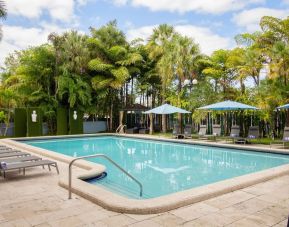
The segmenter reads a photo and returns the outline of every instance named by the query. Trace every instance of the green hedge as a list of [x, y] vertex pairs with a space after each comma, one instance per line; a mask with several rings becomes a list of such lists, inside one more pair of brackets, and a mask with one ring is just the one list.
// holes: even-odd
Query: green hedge
[[57, 135], [67, 135], [68, 133], [68, 110], [66, 108], [62, 107], [58, 107], [57, 110]]
[[[83, 112], [79, 110], [75, 109], [69, 109], [69, 128], [70, 126], [69, 134], [83, 134]], [[74, 111], [76, 111], [77, 115], [77, 119], [75, 120], [73, 116], [74, 115]]]
[[[40, 108], [30, 107], [31, 108], [27, 108], [27, 136], [41, 136], [42, 134], [42, 127], [43, 117], [42, 110]], [[32, 115], [33, 111], [36, 111], [37, 116], [36, 121], [37, 122], [32, 122]]]
[[17, 137], [25, 137], [27, 134], [27, 113], [26, 108], [15, 108], [14, 113], [14, 136]]

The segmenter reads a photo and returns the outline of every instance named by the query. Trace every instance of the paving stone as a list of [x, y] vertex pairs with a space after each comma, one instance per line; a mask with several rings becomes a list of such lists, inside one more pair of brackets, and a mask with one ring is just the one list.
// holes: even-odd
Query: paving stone
[[65, 218], [52, 221], [48, 222], [51, 226], [67, 227], [71, 227], [82, 226], [85, 224], [78, 218], [73, 216], [74, 217], [69, 217]]
[[83, 222], [87, 224], [91, 224], [104, 219], [112, 216], [119, 215], [118, 213], [112, 212], [103, 209], [101, 210], [95, 210], [78, 215], [78, 216]]
[[229, 217], [221, 215], [222, 214], [216, 213], [212, 213], [214, 214], [209, 214], [201, 217], [193, 221], [191, 224], [203, 224], [205, 226], [214, 226], [218, 227], [219, 226], [223, 226], [231, 223], [235, 221]]
[[216, 214], [229, 218], [231, 221], [232, 224], [233, 222], [241, 219], [249, 215], [233, 207], [229, 207], [224, 209], [223, 209], [216, 213]]
[[233, 205], [250, 199], [256, 197], [255, 195], [241, 191], [237, 191], [230, 193], [229, 193], [203, 202], [217, 208], [222, 209]]
[[276, 217], [281, 220], [286, 219], [284, 218], [288, 218], [289, 214], [289, 209], [288, 209], [285, 207], [284, 207], [277, 205], [273, 205], [273, 206], [266, 208], [258, 212], [265, 214], [266, 215], [270, 215]]
[[243, 202], [232, 206], [237, 209], [237, 210], [248, 214], [252, 214], [259, 211], [264, 209], [273, 205], [272, 203], [257, 199], [258, 198], [254, 198]]
[[97, 223], [102, 224], [103, 227], [114, 227], [119, 226], [117, 227], [126, 226], [130, 224], [138, 222], [136, 220], [129, 217], [125, 215], [120, 214], [120, 215], [110, 217], [103, 219], [99, 222], [97, 222], [96, 221], [97, 226], [99, 224]]
[[245, 218], [237, 221], [231, 224], [227, 225], [227, 227], [261, 227], [261, 226], [263, 227], [270, 226], [265, 224], [265, 221], [262, 220], [257, 217], [253, 216], [251, 216], [246, 218]]
[[43, 224], [35, 225], [33, 226], [35, 227], [51, 227], [51, 225], [47, 223], [41, 223]]
[[144, 215], [130, 214], [126, 214], [127, 216], [132, 218], [138, 221], [141, 221], [155, 217], [161, 214], [154, 214]]
[[163, 225], [161, 225], [151, 220], [146, 220], [142, 221], [129, 225], [129, 227], [163, 227]]
[[30, 227], [31, 225], [27, 222], [25, 221], [27, 220], [21, 219], [18, 219], [4, 223], [1, 223], [1, 227], [4, 226], [10, 226], [10, 225], [14, 227]]
[[169, 213], [165, 213], [165, 214], [160, 215], [150, 219], [152, 221], [157, 223], [161, 225], [161, 226], [172, 227], [180, 225], [185, 222], [185, 220], [181, 218]]
[[185, 220], [185, 221], [189, 221], [195, 219], [196, 219], [207, 214], [218, 211], [220, 210], [216, 208], [211, 206], [204, 203], [196, 203], [198, 204], [193, 204], [193, 205], [182, 208], [175, 210], [169, 212], [171, 213]]
[[282, 221], [275, 225], [273, 226], [276, 227], [288, 227], [289, 226], [288, 219], [286, 219]]

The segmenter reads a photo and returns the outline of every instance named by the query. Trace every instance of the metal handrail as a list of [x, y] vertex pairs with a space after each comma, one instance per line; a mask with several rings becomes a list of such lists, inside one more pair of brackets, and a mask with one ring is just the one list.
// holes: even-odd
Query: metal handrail
[[123, 125], [119, 125], [116, 130], [115, 132], [118, 133], [118, 132], [122, 126]]
[[120, 133], [126, 126], [127, 125], [121, 125], [123, 124], [119, 125], [117, 129], [116, 128], [116, 133]]
[[130, 174], [114, 161], [110, 158], [107, 156], [103, 154], [95, 154], [93, 155], [83, 156], [73, 159], [69, 164], [69, 187], [68, 189], [69, 193], [69, 197], [67, 198], [71, 199], [72, 192], [71, 188], [72, 180], [71, 181], [72, 175], [72, 168], [71, 168], [74, 162], [78, 160], [87, 158], [100, 157], [104, 158], [114, 165], [115, 166], [124, 173], [138, 184], [140, 188], [140, 197], [142, 197], [143, 191], [143, 187], [141, 183], [134, 177]]

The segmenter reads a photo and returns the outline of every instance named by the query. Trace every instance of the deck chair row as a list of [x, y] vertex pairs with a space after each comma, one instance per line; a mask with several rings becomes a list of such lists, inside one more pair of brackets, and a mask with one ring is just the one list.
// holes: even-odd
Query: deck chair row
[[[15, 170], [19, 170], [19, 172], [23, 171], [24, 176], [26, 168], [36, 167], [41, 166], [44, 168], [44, 166], [47, 166], [50, 172], [52, 166], [53, 167], [56, 168], [57, 173], [59, 174], [58, 164], [54, 161], [48, 160], [42, 160], [42, 158], [30, 154], [26, 152], [23, 152], [19, 150], [11, 149], [7, 148], [9, 149], [3, 149], [1, 150], [0, 155], [0, 175], [4, 175], [4, 179], [6, 176], [6, 172], [9, 171]], [[1, 146], [1, 148], [4, 148], [4, 146]], [[6, 152], [3, 151], [5, 150]]]

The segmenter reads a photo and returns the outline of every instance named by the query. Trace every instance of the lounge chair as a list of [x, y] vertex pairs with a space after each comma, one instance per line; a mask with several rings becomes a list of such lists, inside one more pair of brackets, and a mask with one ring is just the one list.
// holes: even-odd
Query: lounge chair
[[172, 134], [173, 138], [178, 138], [183, 137], [183, 134], [181, 133], [181, 129], [179, 125], [177, 124], [175, 124], [173, 130]]
[[184, 130], [184, 138], [192, 138], [192, 125], [185, 125]]
[[270, 147], [272, 147], [273, 144], [282, 144], [283, 146], [283, 148], [285, 148], [285, 144], [289, 143], [289, 127], [286, 127], [284, 128], [283, 137], [281, 141], [274, 141], [270, 143]]
[[19, 170], [23, 169], [23, 173], [25, 176], [25, 170], [26, 168], [42, 166], [43, 168], [47, 165], [50, 172], [51, 168], [50, 167], [52, 166], [56, 168], [58, 175], [59, 173], [59, 171], [57, 163], [55, 161], [45, 160], [41, 160], [39, 161], [24, 162], [14, 163], [8, 163], [6, 167], [4, 168], [1, 167], [0, 170], [2, 174], [3, 172], [4, 179], [6, 176], [6, 171], [15, 170], [19, 169]]
[[238, 141], [245, 141], [243, 137], [240, 137], [240, 127], [236, 125], [231, 127], [231, 131], [229, 136], [226, 138], [232, 140], [233, 142], [234, 143]]
[[148, 134], [149, 133], [149, 129], [145, 128], [140, 128], [139, 130], [139, 134]]
[[137, 127], [132, 128], [126, 129], [126, 133], [129, 134], [138, 134], [139, 132], [139, 128]]
[[30, 154], [25, 152], [8, 152], [10, 153], [6, 153], [0, 154], [0, 158], [5, 158], [14, 157], [29, 156], [30, 156]]
[[200, 128], [198, 133], [199, 137], [199, 139], [206, 139], [208, 140], [209, 138], [213, 138], [215, 141], [216, 137], [217, 136], [213, 135], [206, 134], [207, 129], [207, 125], [200, 125]]
[[12, 150], [0, 150], [0, 154], [8, 153], [15, 152], [20, 152], [20, 150], [10, 149]]
[[43, 159], [37, 156], [22, 156], [24, 157], [8, 158], [0, 159], [0, 164], [1, 162], [10, 163], [16, 163], [20, 162], [33, 161], [37, 161]]
[[2, 146], [1, 145], [0, 150], [11, 150], [12, 148], [4, 146]]
[[259, 128], [258, 126], [250, 126], [249, 129], [248, 135], [246, 139], [249, 143], [252, 139], [260, 139], [260, 135]]
[[216, 137], [217, 136], [221, 136], [221, 125], [213, 125], [212, 128], [213, 132], [212, 130], [212, 134]]

